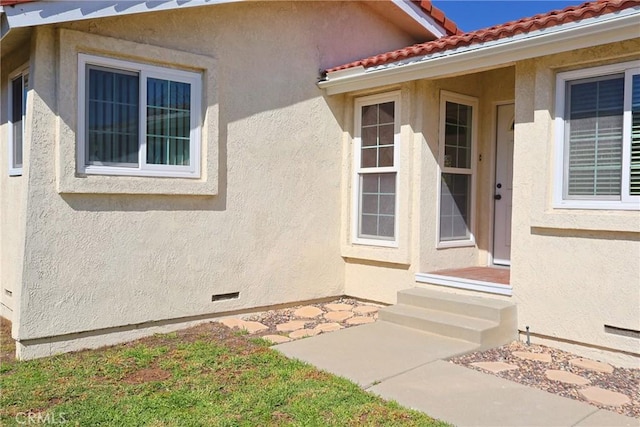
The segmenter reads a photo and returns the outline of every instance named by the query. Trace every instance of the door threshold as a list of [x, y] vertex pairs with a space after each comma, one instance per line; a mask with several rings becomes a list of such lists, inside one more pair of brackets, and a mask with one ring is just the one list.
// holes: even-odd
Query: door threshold
[[499, 283], [481, 280], [434, 273], [416, 273], [415, 278], [416, 282], [459, 289], [476, 291], [493, 294], [511, 296], [513, 288], [510, 284]]

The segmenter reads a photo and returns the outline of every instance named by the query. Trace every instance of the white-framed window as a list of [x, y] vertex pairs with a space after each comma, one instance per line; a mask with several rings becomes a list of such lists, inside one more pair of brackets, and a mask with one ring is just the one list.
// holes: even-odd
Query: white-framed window
[[79, 54], [78, 87], [78, 172], [89, 174], [197, 178], [200, 176], [202, 75], [198, 73], [84, 54]]
[[400, 92], [394, 92], [355, 99], [353, 202], [354, 209], [352, 223], [352, 242], [358, 244], [397, 247], [398, 235], [398, 185], [400, 126]]
[[440, 100], [439, 170], [438, 190], [439, 194], [437, 223], [438, 233], [437, 247], [467, 246], [475, 244], [474, 233], [475, 173], [476, 165], [475, 160], [477, 129], [477, 116], [478, 102], [475, 98], [448, 92], [442, 90]]
[[8, 110], [9, 132], [8, 144], [9, 176], [17, 176], [22, 175], [23, 157], [23, 148], [25, 117], [27, 98], [27, 93], [29, 89], [29, 71], [28, 66], [23, 66], [9, 75], [9, 106]]
[[559, 73], [556, 80], [556, 108], [554, 208], [601, 209], [640, 209], [640, 61], [629, 62]]

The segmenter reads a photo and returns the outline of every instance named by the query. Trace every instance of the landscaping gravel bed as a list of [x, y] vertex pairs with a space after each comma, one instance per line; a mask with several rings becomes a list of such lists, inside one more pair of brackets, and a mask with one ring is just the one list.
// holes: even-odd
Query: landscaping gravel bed
[[[257, 335], [280, 334], [276, 329], [277, 325], [298, 320], [304, 320], [306, 329], [312, 329], [321, 324], [326, 323], [334, 323], [334, 321], [326, 319], [323, 315], [313, 318], [301, 318], [296, 316], [294, 312], [303, 306], [296, 306], [288, 308], [276, 310], [271, 310], [255, 314], [242, 316], [243, 320], [259, 322], [270, 328], [266, 331], [262, 331]], [[307, 306], [317, 307], [325, 312], [331, 311], [324, 308], [328, 304], [346, 304], [351, 305], [355, 308], [365, 305], [368, 306], [383, 306], [370, 303], [365, 303], [356, 299], [343, 297], [329, 302], [323, 303], [308, 304]], [[377, 312], [367, 313], [358, 314], [358, 316], [369, 317], [377, 320]], [[349, 323], [346, 321], [338, 322], [342, 328], [347, 328], [357, 326]]]
[[[622, 414], [631, 417], [640, 418], [640, 369], [630, 369], [614, 367], [613, 372], [609, 373], [580, 368], [569, 362], [579, 356], [558, 349], [534, 344], [528, 346], [522, 342], [516, 341], [510, 344], [497, 348], [473, 353], [450, 359], [453, 363], [483, 372], [492, 374], [513, 381], [566, 397], [586, 402], [595, 406]], [[581, 395], [580, 391], [588, 387], [597, 387], [629, 396], [630, 402], [620, 406], [606, 406], [588, 400]], [[580, 376], [589, 380], [589, 384], [583, 385], [576, 385], [548, 379], [544, 373], [548, 370], [555, 370], [566, 371]], [[518, 369], [507, 370], [497, 373], [493, 373], [471, 364], [477, 362], [502, 362], [517, 366]], [[546, 353], [551, 356], [551, 363], [525, 359], [515, 356], [512, 352]]]

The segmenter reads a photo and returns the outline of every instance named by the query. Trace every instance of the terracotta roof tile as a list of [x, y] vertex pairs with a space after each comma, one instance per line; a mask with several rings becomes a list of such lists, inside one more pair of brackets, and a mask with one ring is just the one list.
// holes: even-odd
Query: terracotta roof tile
[[[407, 47], [356, 61], [326, 70], [327, 73], [359, 66], [368, 67], [386, 64], [414, 57], [446, 51], [465, 46], [493, 41], [538, 30], [577, 21], [623, 10], [628, 8], [640, 6], [640, 0], [598, 0], [549, 12], [487, 28], [467, 33], [450, 35], [436, 40]], [[429, 13], [433, 14], [434, 6]], [[427, 10], [425, 6], [421, 4], [422, 8]], [[420, 3], [431, 3], [424, 1]]]
[[434, 6], [430, 0], [410, 0], [421, 8], [428, 14], [440, 25], [444, 28], [448, 35], [461, 34], [462, 32], [453, 21], [446, 17], [444, 13], [438, 8]]
[[20, 3], [24, 3], [29, 2], [34, 0], [0, 0], [0, 6], [11, 6]]

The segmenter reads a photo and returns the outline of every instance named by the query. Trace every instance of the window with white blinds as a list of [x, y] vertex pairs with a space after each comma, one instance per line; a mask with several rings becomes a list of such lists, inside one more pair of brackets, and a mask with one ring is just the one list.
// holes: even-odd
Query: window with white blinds
[[79, 73], [80, 108], [79, 119], [79, 168], [82, 173], [97, 174], [188, 177], [199, 177], [201, 74], [81, 54]]
[[556, 151], [557, 171], [562, 179], [556, 180], [555, 203], [558, 207], [592, 208], [635, 209], [640, 208], [640, 62], [634, 62], [557, 74], [557, 138], [559, 143]]

